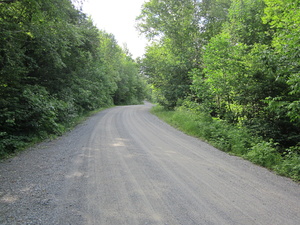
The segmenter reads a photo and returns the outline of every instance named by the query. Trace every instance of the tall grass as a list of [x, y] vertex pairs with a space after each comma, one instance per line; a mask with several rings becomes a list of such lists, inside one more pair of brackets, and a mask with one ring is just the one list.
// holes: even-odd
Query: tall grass
[[271, 141], [267, 142], [260, 137], [253, 135], [251, 131], [244, 127], [228, 123], [225, 121], [211, 117], [209, 114], [199, 111], [193, 111], [180, 107], [173, 111], [169, 111], [160, 106], [152, 108], [151, 112], [166, 122], [184, 132], [187, 134], [198, 138], [209, 143], [219, 149], [234, 155], [239, 156], [261, 166], [263, 166], [281, 175], [289, 177], [296, 181], [300, 181], [300, 156], [292, 149], [287, 149], [285, 154], [279, 154], [276, 147], [276, 144]]

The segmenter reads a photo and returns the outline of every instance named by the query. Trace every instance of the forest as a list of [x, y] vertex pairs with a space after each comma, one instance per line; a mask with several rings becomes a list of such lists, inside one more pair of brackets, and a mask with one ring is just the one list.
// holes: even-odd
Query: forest
[[169, 121], [219, 148], [232, 154], [240, 156], [260, 165], [264, 166], [300, 181], [300, 5], [300, 0], [148, 0], [143, 4], [140, 15], [136, 19], [138, 31], [149, 39], [144, 57], [134, 60], [126, 47], [119, 46], [113, 35], [96, 28], [92, 20], [69, 0], [2, 0], [0, 4], [0, 157], [3, 157], [40, 140], [64, 133], [76, 119], [94, 110], [114, 105], [135, 104], [141, 103], [148, 94], [147, 90], [151, 87], [152, 97], [161, 106], [155, 108], [156, 113], [164, 114]]
[[38, 141], [53, 135], [59, 135], [66, 131], [70, 125], [79, 117], [84, 115], [88, 112], [116, 104], [139, 104], [145, 97], [145, 81], [139, 72], [139, 67], [126, 48], [119, 46], [113, 35], [98, 29], [94, 26], [92, 20], [74, 6], [72, 1], [68, 0], [5, 0], [0, 2], [0, 157], [3, 157]]
[[287, 175], [296, 179], [300, 180], [300, 0], [150, 0], [145, 3], [137, 20], [139, 31], [147, 37], [151, 43], [147, 48], [141, 63], [141, 70], [146, 77], [153, 90], [154, 99], [165, 109], [157, 109], [170, 122], [211, 143], [215, 146], [223, 150], [250, 160], [258, 164], [275, 170], [280, 174]]

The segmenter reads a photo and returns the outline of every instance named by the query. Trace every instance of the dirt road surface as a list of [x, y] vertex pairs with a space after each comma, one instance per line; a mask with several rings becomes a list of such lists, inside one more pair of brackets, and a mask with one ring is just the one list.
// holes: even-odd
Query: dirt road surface
[[246, 225], [250, 224], [273, 225], [300, 225], [300, 188], [298, 184], [286, 178], [281, 177], [237, 157], [227, 155], [203, 142], [179, 132], [149, 113], [150, 103], [145, 105], [116, 107], [102, 111], [57, 140], [42, 143], [16, 157], [0, 163], [0, 225], [26, 225], [30, 224], [49, 225], [55, 224], [60, 225], [177, 225]]

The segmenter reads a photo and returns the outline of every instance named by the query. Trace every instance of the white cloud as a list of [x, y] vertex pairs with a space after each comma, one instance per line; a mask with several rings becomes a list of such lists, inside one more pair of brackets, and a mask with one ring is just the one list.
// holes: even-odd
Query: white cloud
[[147, 43], [146, 39], [143, 37], [139, 37], [139, 34], [135, 27], [135, 18], [140, 14], [142, 5], [145, 0], [86, 0], [83, 5], [83, 11], [87, 14], [91, 16], [95, 24], [98, 28], [114, 35], [120, 46], [126, 43], [129, 50], [133, 55], [134, 58], [144, 55], [144, 49]]

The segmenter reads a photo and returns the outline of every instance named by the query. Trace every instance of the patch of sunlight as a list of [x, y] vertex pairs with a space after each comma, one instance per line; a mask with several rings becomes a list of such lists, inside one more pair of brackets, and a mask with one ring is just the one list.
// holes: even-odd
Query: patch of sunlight
[[18, 196], [16, 196], [9, 194], [7, 194], [5, 195], [0, 198], [0, 202], [4, 203], [8, 203], [10, 204], [15, 202], [19, 199]]

